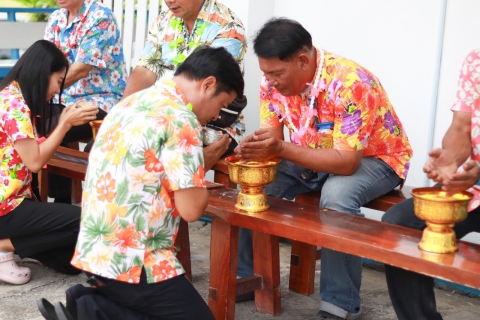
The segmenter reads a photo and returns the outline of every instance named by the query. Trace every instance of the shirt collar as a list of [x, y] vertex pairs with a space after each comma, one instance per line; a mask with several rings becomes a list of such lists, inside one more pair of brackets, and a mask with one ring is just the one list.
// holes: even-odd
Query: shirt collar
[[[76, 23], [80, 21], [86, 16], [94, 2], [94, 0], [85, 0], [77, 14], [70, 24], [72, 24]], [[62, 7], [61, 11], [63, 14], [65, 18], [65, 25], [61, 25], [60, 27], [68, 27], [66, 24], [68, 20], [68, 10]]]

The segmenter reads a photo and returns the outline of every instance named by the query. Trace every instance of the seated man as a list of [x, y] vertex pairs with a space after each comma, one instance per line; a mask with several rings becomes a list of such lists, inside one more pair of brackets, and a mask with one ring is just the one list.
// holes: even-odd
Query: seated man
[[[264, 189], [267, 195], [293, 200], [297, 194], [321, 190], [320, 207], [360, 215], [362, 205], [388, 192], [400, 184], [406, 177], [412, 152], [408, 139], [383, 87], [374, 75], [356, 63], [313, 46], [310, 34], [297, 22], [283, 18], [269, 20], [258, 32], [254, 40], [254, 47], [263, 75], [260, 90], [260, 115], [262, 129], [244, 139], [236, 150], [238, 158], [245, 161], [266, 159], [277, 157], [282, 160], [278, 167], [275, 181]], [[320, 284], [321, 297], [319, 318], [335, 316], [344, 319], [358, 319], [361, 314], [360, 291], [362, 258], [327, 249], [322, 249]], [[240, 229], [238, 276], [253, 274], [251, 234], [250, 230]], [[284, 125], [289, 129], [291, 142], [285, 142], [283, 134]]]
[[[197, 46], [204, 45], [215, 47], [225, 47], [242, 67], [247, 45], [245, 39], [245, 31], [241, 21], [231, 10], [216, 0], [190, 0], [188, 1], [164, 1], [170, 10], [162, 13], [150, 26], [149, 33], [142, 57], [130, 76], [125, 91], [125, 96], [152, 86], [157, 81], [171, 77], [177, 67]], [[243, 137], [245, 130], [242, 115], [232, 125], [221, 126], [225, 134], [220, 141], [205, 148], [205, 157], [216, 160], [228, 150], [232, 151]], [[241, 110], [246, 106], [246, 99], [239, 97], [235, 100], [234, 105]]]
[[148, 89], [134, 94], [122, 100], [109, 114], [101, 126], [90, 154], [82, 202], [82, 217], [76, 251], [71, 264], [93, 276], [89, 281], [96, 285], [95, 289], [73, 287], [67, 291], [67, 309], [81, 319], [214, 319], [207, 305], [184, 274], [184, 270], [176, 257], [174, 244], [181, 218], [189, 222], [196, 221], [202, 214], [208, 203], [204, 172], [214, 165], [204, 161], [200, 127], [218, 116], [221, 109], [243, 94], [244, 84], [240, 68], [231, 55], [223, 48], [205, 48], [196, 50], [177, 69], [173, 79], [166, 79]]
[[[66, 56], [71, 64], [64, 84], [65, 90], [61, 97], [56, 97], [55, 101], [66, 105], [88, 103], [96, 105], [99, 109], [96, 119], [103, 119], [107, 113], [121, 99], [126, 83], [127, 76], [120, 34], [116, 21], [111, 10], [101, 3], [94, 0], [70, 0], [62, 1], [56, 0], [61, 9], [54, 11], [50, 16], [45, 31], [44, 39], [54, 43]], [[55, 202], [71, 203], [71, 179], [54, 175], [49, 175], [51, 183], [49, 185], [49, 197], [55, 198]], [[92, 138], [91, 126], [87, 123], [84, 125], [72, 128], [65, 136], [62, 145], [67, 146], [71, 142]], [[53, 118], [50, 125], [53, 130], [64, 107], [57, 104], [52, 107]]]
[[[480, 128], [478, 115], [480, 111], [480, 74], [476, 71], [480, 62], [480, 48], [471, 52], [464, 61], [459, 78], [456, 100], [452, 108], [453, 114], [452, 122], [443, 139], [441, 148], [430, 151], [429, 158], [424, 167], [428, 177], [434, 181], [443, 185], [444, 190], [453, 192], [468, 190], [473, 192], [475, 197], [469, 202], [469, 214], [465, 220], [455, 224], [454, 229], [457, 238], [461, 238], [471, 232], [480, 232], [480, 192], [476, 185], [480, 177], [480, 170], [478, 166], [480, 159], [479, 145], [480, 137], [477, 133]], [[385, 264], [385, 273], [391, 300], [398, 319], [402, 320], [417, 319], [442, 320], [441, 315], [437, 312], [434, 291], [434, 279], [430, 277], [391, 266]], [[414, 215], [413, 199], [408, 199], [390, 208], [382, 217], [382, 221], [416, 229], [423, 230], [426, 226], [425, 222]]]

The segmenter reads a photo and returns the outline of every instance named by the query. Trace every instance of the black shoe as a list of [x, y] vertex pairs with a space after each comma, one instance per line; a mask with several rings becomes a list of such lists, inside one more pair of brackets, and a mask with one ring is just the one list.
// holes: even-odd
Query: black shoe
[[58, 320], [74, 320], [74, 319], [61, 302], [57, 302], [54, 306], [55, 310]]
[[47, 300], [43, 298], [42, 298], [38, 300], [37, 301], [37, 305], [38, 309], [42, 315], [46, 320], [59, 320], [55, 311], [55, 307]]
[[254, 295], [254, 291], [252, 291], [241, 295], [237, 295], [236, 298], [235, 302], [238, 303], [238, 302], [253, 301], [255, 297]]

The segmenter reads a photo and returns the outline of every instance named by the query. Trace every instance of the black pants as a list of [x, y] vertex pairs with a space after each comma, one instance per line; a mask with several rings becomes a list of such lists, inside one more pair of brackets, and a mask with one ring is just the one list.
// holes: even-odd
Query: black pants
[[[442, 320], [441, 315], [437, 312], [434, 291], [434, 279], [430, 277], [388, 265], [385, 265], [385, 273], [389, 292], [392, 303], [399, 320], [423, 319], [424, 320]], [[413, 198], [403, 201], [392, 207], [383, 215], [382, 221], [415, 229], [422, 230], [426, 227], [425, 222], [417, 218], [414, 213], [413, 202]], [[468, 214], [467, 218], [463, 221], [455, 224], [454, 230], [457, 238], [461, 238], [471, 232], [480, 231], [480, 208], [478, 208]]]
[[183, 275], [179, 276], [157, 283], [148, 284], [146, 281], [145, 270], [143, 270], [139, 284], [132, 284], [96, 276], [95, 277], [103, 285], [96, 288], [86, 287], [79, 285], [69, 288], [66, 292], [67, 309], [73, 317], [82, 320], [137, 320], [168, 319], [215, 320], [212, 314], [205, 302], [187, 278]]
[[76, 206], [66, 204], [56, 203], [34, 202], [26, 198], [18, 207], [6, 215], [0, 217], [0, 239], [10, 238], [17, 254], [22, 258], [28, 257], [39, 261], [48, 267], [62, 273], [73, 275], [81, 272], [69, 264], [73, 255], [79, 230], [80, 216], [80, 208]]
[[[52, 198], [70, 199], [72, 192], [72, 179], [62, 176], [49, 173], [48, 176], [49, 183], [48, 188], [48, 196]], [[84, 140], [92, 139], [92, 129], [89, 123], [87, 123], [82, 125], [73, 127], [68, 131], [62, 141], [61, 146], [68, 147], [69, 143]], [[51, 124], [47, 123], [47, 128], [54, 129], [58, 123], [59, 117], [65, 106], [58, 104], [54, 104], [52, 107], [52, 111]], [[100, 109], [97, 115], [97, 119], [104, 119], [107, 114], [104, 110]]]

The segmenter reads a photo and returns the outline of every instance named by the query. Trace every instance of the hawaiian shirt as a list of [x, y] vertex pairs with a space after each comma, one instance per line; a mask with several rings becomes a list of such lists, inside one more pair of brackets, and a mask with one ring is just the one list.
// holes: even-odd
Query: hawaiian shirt
[[126, 84], [127, 76], [120, 34], [115, 18], [110, 9], [104, 5], [93, 0], [85, 0], [77, 15], [67, 27], [68, 11], [64, 9], [55, 10], [50, 16], [45, 31], [44, 39], [54, 43], [65, 55], [71, 64], [75, 62], [81, 62], [93, 66], [87, 78], [80, 79], [62, 92], [62, 102], [66, 105], [77, 102], [90, 102], [108, 112], [121, 99]]
[[[471, 138], [472, 148], [471, 159], [475, 160], [480, 166], [480, 72], [480, 49], [476, 49], [469, 53], [465, 59], [459, 77], [455, 102], [451, 108], [452, 111], [471, 112]], [[480, 204], [480, 191], [475, 188], [472, 188], [468, 190], [474, 194], [474, 198], [470, 201], [468, 211], [471, 211], [477, 208]]]
[[[241, 21], [230, 9], [214, 0], [205, 0], [190, 35], [182, 19], [175, 17], [171, 11], [162, 12], [151, 25], [144, 51], [137, 65], [142, 66], [157, 74], [157, 81], [167, 78], [172, 78], [177, 66], [187, 58], [198, 46], [203, 45], [214, 47], [224, 47], [232, 55], [242, 68], [247, 46], [245, 38], [245, 30]], [[239, 118], [231, 127], [225, 128], [232, 137], [239, 143], [242, 139], [245, 132], [245, 126], [242, 118]]]
[[82, 200], [82, 215], [79, 236], [72, 265], [86, 271], [119, 281], [139, 283], [142, 268], [146, 269], [147, 283], [160, 282], [184, 273], [184, 269], [176, 257], [174, 245], [181, 217], [175, 207], [174, 191], [194, 187], [205, 188], [204, 163], [200, 124], [188, 105], [184, 95], [171, 78], [128, 97], [117, 104], [103, 121], [90, 154]]
[[14, 147], [14, 142], [21, 139], [31, 138], [35, 138], [33, 127], [30, 118], [30, 110], [25, 101], [22, 94], [18, 83], [14, 81], [9, 85], [0, 91], [0, 108], [1, 112], [0, 125], [0, 208], [0, 216], [6, 215], [18, 206], [24, 199], [32, 197], [31, 187], [31, 172], [23, 162]]
[[[295, 144], [312, 148], [333, 148], [338, 150], [351, 151], [363, 150], [363, 157], [371, 157], [380, 158], [390, 166], [402, 179], [406, 179], [413, 152], [402, 125], [393, 108], [384, 89], [377, 78], [367, 70], [354, 62], [324, 51], [324, 65], [320, 66], [322, 50], [317, 49], [317, 68], [314, 79], [318, 78], [317, 85], [309, 84], [309, 91], [297, 96], [283, 96], [262, 77], [260, 91], [260, 113], [261, 127], [265, 128], [286, 125], [290, 132], [290, 140]], [[315, 99], [310, 109], [312, 96]]]

